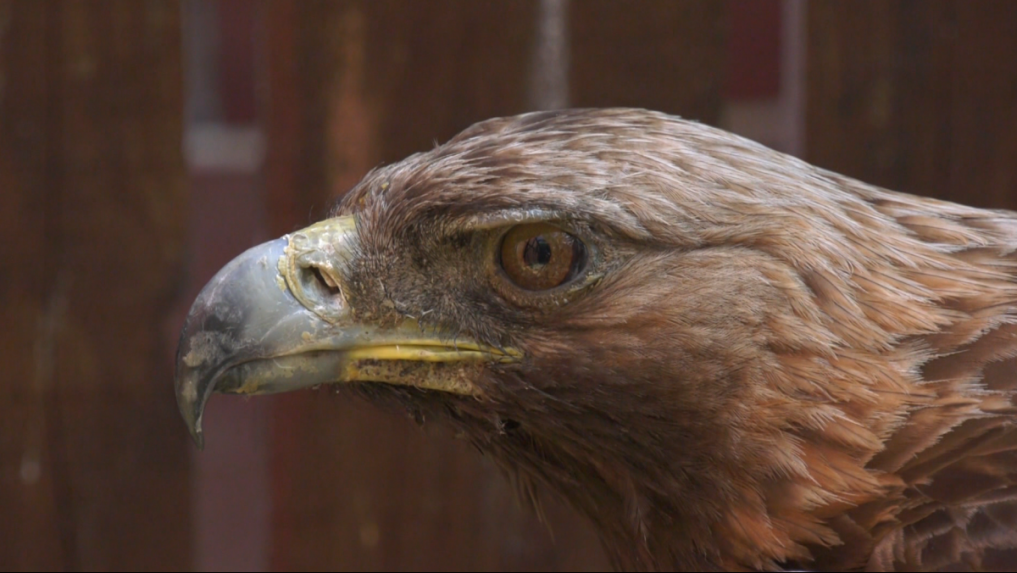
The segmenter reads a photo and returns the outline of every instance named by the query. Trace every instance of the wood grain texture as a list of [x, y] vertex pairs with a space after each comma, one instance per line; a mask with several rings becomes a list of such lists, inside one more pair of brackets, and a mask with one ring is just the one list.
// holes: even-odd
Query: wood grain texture
[[170, 1], [124, 2], [0, 2], [0, 245], [0, 305], [5, 321], [0, 348], [5, 374], [0, 395], [0, 565], [17, 569], [176, 569], [189, 567], [190, 550], [188, 445], [172, 401], [172, 367], [166, 355], [162, 324], [180, 278], [184, 233], [184, 169], [181, 151], [182, 89], [179, 3]]
[[715, 124], [722, 102], [718, 96], [722, 85], [725, 54], [724, 3], [705, 0], [674, 2], [667, 0], [642, 1], [636, 4], [606, 0], [584, 0], [570, 3], [569, 31], [571, 59], [570, 78], [570, 106], [575, 107], [641, 107]]
[[938, 0], [930, 2], [875, 1], [850, 4], [822, 1], [808, 4], [807, 89], [807, 159], [819, 165], [888, 188], [980, 206], [1017, 208], [1017, 85], [1017, 4], [1000, 0], [976, 2]]

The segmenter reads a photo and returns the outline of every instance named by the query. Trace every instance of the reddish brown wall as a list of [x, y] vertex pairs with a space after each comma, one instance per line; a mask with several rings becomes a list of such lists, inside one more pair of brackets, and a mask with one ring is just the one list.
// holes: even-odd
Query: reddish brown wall
[[1017, 208], [1017, 3], [1005, 0], [968, 1], [871, 1], [846, 3], [826, 0], [808, 4], [807, 127], [807, 158], [819, 165], [891, 188], [981, 206]]
[[189, 445], [179, 430], [164, 324], [171, 299], [181, 281], [185, 206], [184, 168], [181, 151], [182, 105], [180, 14], [178, 2], [104, 2], [0, 1], [0, 295], [2, 379], [0, 391], [0, 569], [176, 569], [190, 566]]

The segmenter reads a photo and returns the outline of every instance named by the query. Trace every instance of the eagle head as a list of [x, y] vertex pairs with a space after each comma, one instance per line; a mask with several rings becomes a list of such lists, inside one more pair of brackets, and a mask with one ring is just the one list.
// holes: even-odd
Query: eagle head
[[[178, 354], [177, 392], [181, 413], [200, 444], [202, 409], [212, 392], [252, 394], [285, 391], [327, 383], [450, 425], [508, 472], [528, 500], [547, 487], [594, 521], [616, 566], [631, 568], [770, 568], [789, 563], [865, 566], [913, 502], [905, 469], [927, 436], [907, 434], [911, 419], [949, 394], [974, 417], [1010, 404], [929, 385], [930, 371], [961, 344], [1015, 319], [1014, 260], [997, 262], [1017, 233], [1012, 217], [884, 191], [820, 169], [715, 128], [644, 110], [608, 109], [534, 113], [478, 123], [441, 146], [369, 172], [324, 221], [247, 251], [221, 270], [201, 292], [186, 322]], [[967, 419], [955, 410], [954, 422], [929, 431], [937, 438]], [[971, 323], [975, 306], [1005, 305]]]

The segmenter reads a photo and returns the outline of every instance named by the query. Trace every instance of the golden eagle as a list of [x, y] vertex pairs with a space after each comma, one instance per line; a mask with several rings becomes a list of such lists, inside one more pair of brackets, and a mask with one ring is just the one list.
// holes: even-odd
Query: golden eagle
[[1017, 561], [1017, 431], [1014, 426], [1017, 355], [1017, 212], [979, 209], [884, 190], [816, 167], [729, 133], [659, 113], [629, 108], [531, 113], [477, 123], [442, 146], [373, 171], [343, 198], [330, 218], [241, 254], [205, 286], [187, 319], [178, 354], [177, 394], [182, 415], [200, 444], [202, 408], [212, 392], [259, 394], [332, 382], [452, 426], [510, 474], [529, 498], [538, 487], [553, 490], [594, 523], [616, 567], [628, 569], [1006, 569]]

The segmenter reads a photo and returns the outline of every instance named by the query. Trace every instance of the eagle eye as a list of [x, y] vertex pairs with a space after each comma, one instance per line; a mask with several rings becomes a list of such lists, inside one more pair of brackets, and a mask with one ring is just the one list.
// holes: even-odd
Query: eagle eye
[[545, 223], [535, 223], [518, 225], [510, 229], [503, 238], [500, 250], [500, 263], [508, 278], [520, 288], [529, 291], [543, 291], [557, 287], [573, 279], [583, 270], [586, 260], [586, 248], [581, 240], [559, 228]]

